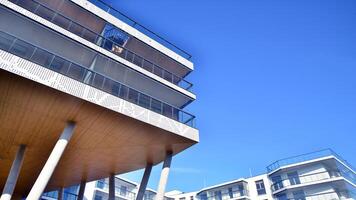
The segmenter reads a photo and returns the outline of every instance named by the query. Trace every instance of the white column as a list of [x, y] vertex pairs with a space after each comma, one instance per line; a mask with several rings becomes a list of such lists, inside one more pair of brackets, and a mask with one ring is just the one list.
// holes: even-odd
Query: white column
[[84, 196], [85, 189], [86, 185], [86, 181], [81, 181], [81, 182], [80, 186], [77, 200], [83, 200]]
[[15, 158], [13, 162], [8, 176], [4, 187], [3, 190], [0, 200], [10, 200], [12, 197], [13, 192], [16, 185], [17, 180], [21, 169], [24, 157], [24, 155], [26, 147], [25, 145], [20, 145], [17, 151]]
[[159, 182], [157, 191], [156, 200], [163, 200], [164, 198], [165, 190], [168, 179], [170, 169], [172, 158], [172, 154], [170, 151], [169, 154], [168, 152], [164, 161], [163, 165]]
[[73, 133], [73, 131], [75, 127], [75, 123], [73, 122], [68, 122], [66, 127], [65, 128], [56, 144], [51, 153], [49, 157], [32, 188], [27, 198], [25, 199], [30, 200], [38, 200], [41, 196], [57, 165], [70, 139]]
[[115, 174], [111, 174], [109, 178], [109, 200], [115, 200]]
[[64, 199], [63, 194], [64, 196], [64, 188], [62, 187], [58, 189], [58, 200], [63, 200]]
[[148, 163], [145, 169], [144, 174], [141, 181], [137, 195], [136, 200], [143, 200], [144, 194], [145, 193], [148, 182], [152, 168], [153, 165], [149, 163], [149, 165]]

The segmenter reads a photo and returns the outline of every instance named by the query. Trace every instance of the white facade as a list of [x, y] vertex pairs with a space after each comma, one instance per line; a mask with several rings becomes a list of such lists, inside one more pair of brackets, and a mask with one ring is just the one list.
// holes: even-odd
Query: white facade
[[[301, 156], [293, 157], [293, 160], [285, 159], [277, 161], [279, 167], [273, 168], [268, 168], [269, 173], [259, 175], [247, 178], [242, 178], [204, 188], [198, 191], [188, 192], [182, 192], [178, 190], [170, 191], [165, 194], [166, 198], [173, 200], [268, 200], [352, 200], [356, 199], [356, 174], [351, 165], [342, 160], [337, 154], [330, 150], [324, 150], [315, 153], [315, 152]], [[117, 197], [129, 200], [135, 200], [132, 198], [137, 192], [138, 188], [138, 184], [117, 177], [119, 181], [118, 191], [120, 191], [121, 185], [124, 185], [125, 190], [132, 192], [133, 196], [125, 198], [117, 193]], [[98, 182], [87, 183], [86, 198], [95, 200], [95, 193], [102, 195], [103, 193], [107, 195], [108, 191], [104, 185], [103, 189], [98, 188]], [[144, 198], [147, 200], [153, 200], [155, 197], [155, 191], [148, 189], [146, 193], [152, 192], [152, 196]], [[296, 158], [304, 161], [292, 161]], [[304, 156], [308, 157], [312, 159], [305, 159]], [[319, 155], [322, 151], [322, 156]], [[281, 163], [288, 163], [282, 165]], [[127, 184], [131, 185], [130, 188]]]
[[[248, 178], [243, 178], [205, 188], [196, 192], [195, 199], [202, 200], [227, 200], [231, 199], [272, 200], [329, 200], [356, 199], [356, 172], [348, 163], [331, 150], [324, 150], [277, 161], [268, 167], [268, 173]], [[178, 200], [183, 200], [184, 193], [168, 193], [167, 195]]]

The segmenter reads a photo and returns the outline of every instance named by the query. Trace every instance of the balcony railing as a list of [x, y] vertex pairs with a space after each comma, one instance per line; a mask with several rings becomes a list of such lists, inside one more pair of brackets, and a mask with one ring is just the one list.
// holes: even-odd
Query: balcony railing
[[[71, 193], [67, 191], [64, 191], [63, 194], [63, 199], [70, 200], [77, 200], [78, 196], [77, 194]], [[46, 197], [52, 198], [54, 199], [58, 199], [58, 191], [53, 191], [49, 192], [43, 193], [43, 196]]]
[[356, 197], [355, 193], [345, 190], [346, 191], [333, 192], [329, 192], [321, 193], [313, 195], [305, 195], [305, 196], [289, 198], [285, 197], [274, 198], [274, 200], [341, 200], [352, 199], [356, 199]]
[[195, 127], [195, 116], [173, 106], [156, 99], [148, 95], [131, 88], [108, 77], [99, 73], [55, 55], [49, 52], [10, 35], [0, 31], [0, 48], [8, 52], [35, 63], [53, 71], [57, 72], [73, 79], [101, 90], [115, 96], [155, 112], [192, 127]]
[[283, 166], [294, 164], [301, 162], [307, 161], [328, 156], [334, 156], [346, 164], [355, 171], [355, 170], [351, 164], [350, 164], [340, 156], [330, 149], [324, 149], [322, 150], [313, 152], [305, 154], [297, 155], [298, 156], [289, 157], [284, 159], [278, 160], [268, 166], [267, 165], [267, 169], [268, 173], [273, 171]]
[[155, 40], [163, 45], [167, 46], [170, 49], [176, 53], [189, 60], [190, 60], [192, 56], [188, 53], [175, 45], [144, 26], [140, 24], [126, 15], [111, 6], [105, 2], [101, 0], [87, 0], [90, 2], [110, 14], [116, 17], [122, 21], [135, 28], [146, 35]]
[[61, 14], [54, 10], [34, 0], [9, 0], [12, 2], [49, 21], [59, 26], [64, 29], [69, 31], [98, 46], [104, 48], [112, 53], [138, 66], [143, 69], [152, 73], [182, 88], [186, 90], [191, 90], [193, 84], [178, 76], [168, 71], [163, 68], [139, 55], [136, 53], [129, 50], [122, 45], [108, 38], [98, 34], [94, 32], [82, 25]]
[[249, 191], [247, 190], [234, 190], [229, 193], [230, 192], [225, 192], [220, 195], [207, 196], [206, 198], [200, 196], [200, 200], [222, 200], [239, 199], [237, 198], [242, 197], [249, 196]]
[[[136, 193], [129, 191], [126, 189], [124, 189], [119, 186], [115, 186], [115, 195], [118, 196], [122, 197], [129, 200], [135, 200], [136, 198]], [[96, 184], [96, 187], [108, 192], [109, 188], [109, 184], [104, 180], [98, 180]]]
[[322, 181], [334, 178], [341, 177], [342, 175], [341, 171], [335, 170], [330, 170], [326, 171], [297, 176], [291, 177], [285, 178], [287, 179], [282, 179], [279, 181], [274, 182], [271, 186], [272, 191], [274, 192], [282, 189], [287, 187], [300, 185], [301, 184], [313, 183], [315, 182]]

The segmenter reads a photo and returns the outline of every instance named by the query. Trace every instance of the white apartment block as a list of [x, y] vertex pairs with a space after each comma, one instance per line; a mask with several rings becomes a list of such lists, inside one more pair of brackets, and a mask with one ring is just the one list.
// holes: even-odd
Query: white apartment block
[[[267, 173], [247, 178], [241, 178], [231, 181], [203, 188], [199, 191], [187, 192], [183, 192], [176, 190], [165, 193], [165, 200], [356, 200], [356, 173], [352, 166], [333, 151], [329, 149], [323, 150], [278, 160], [267, 167]], [[107, 199], [108, 191], [108, 179], [104, 179], [97, 181], [87, 183], [85, 194], [85, 199], [92, 200], [100, 200]], [[136, 200], [136, 196], [139, 185], [123, 178], [117, 177], [116, 200]], [[154, 200], [156, 193], [153, 189], [146, 189], [144, 200]], [[72, 198], [65, 198], [75, 200], [78, 187], [73, 190]], [[44, 199], [56, 199], [56, 192], [52, 192], [53, 198], [44, 197]]]
[[242, 178], [229, 182], [223, 183], [202, 189], [194, 193], [188, 194], [184, 193], [169, 195], [168, 196], [177, 200], [189, 200], [193, 199], [200, 200], [288, 200], [347, 200], [356, 199], [356, 174], [355, 169], [338, 155], [330, 149], [328, 149], [279, 160], [275, 162], [267, 167], [267, 173], [249, 178]]

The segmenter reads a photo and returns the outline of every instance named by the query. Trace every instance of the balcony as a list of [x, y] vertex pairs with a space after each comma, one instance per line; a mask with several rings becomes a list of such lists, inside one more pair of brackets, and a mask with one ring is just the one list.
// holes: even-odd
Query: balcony
[[[156, 75], [165, 80], [186, 90], [190, 91], [193, 85], [193, 84], [181, 77], [167, 70], [155, 63], [132, 51], [125, 47], [125, 41], [127, 41], [129, 36], [124, 32], [117, 29], [111, 25], [105, 24], [105, 22], [98, 23], [95, 27], [88, 28], [87, 26], [75, 21], [44, 4], [34, 0], [9, 0], [13, 3], [55, 24], [66, 30], [71, 32], [92, 43], [107, 50], [108, 51], [145, 70]], [[105, 31], [104, 35], [100, 34]], [[94, 32], [93, 29], [97, 29]]]
[[77, 64], [55, 55], [45, 50], [3, 32], [0, 32], [0, 49], [30, 61], [48, 69], [49, 69], [78, 81], [96, 88], [110, 94], [135, 104], [187, 125], [193, 127], [195, 126], [195, 116], [192, 115], [178, 108], [163, 102], [141, 92], [131, 88], [102, 74], [89, 69], [81, 65]]
[[[124, 190], [123, 188], [116, 185], [115, 188], [115, 196], [118, 196], [125, 199], [130, 200], [135, 200], [136, 198], [136, 194], [133, 192], [127, 190], [126, 187]], [[96, 187], [107, 192], [108, 194], [109, 189], [109, 185], [106, 181], [105, 183], [105, 179], [101, 179], [103, 180], [98, 180], [96, 183]]]
[[103, 10], [112, 15], [131, 26], [155, 40], [181, 56], [187, 59], [188, 60], [190, 60], [192, 56], [189, 53], [178, 47], [174, 44], [170, 42], [144, 26], [124, 14], [111, 6], [105, 2], [101, 0], [87, 0]]
[[[77, 200], [78, 196], [79, 195], [66, 191], [64, 191], [63, 194], [63, 199], [70, 200]], [[50, 191], [52, 192], [43, 193], [43, 195], [41, 196], [46, 197], [53, 199], [56, 199], [54, 200], [58, 199], [58, 192], [56, 191]]]
[[285, 189], [293, 187], [297, 187], [303, 185], [314, 184], [320, 182], [332, 181], [334, 179], [339, 177], [343, 177], [344, 173], [343, 173], [338, 170], [329, 170], [325, 171], [303, 175], [292, 177], [275, 182], [271, 185], [271, 188], [272, 192], [279, 192]]
[[329, 156], [333, 156], [346, 164], [355, 171], [351, 164], [350, 164], [340, 156], [332, 150], [330, 149], [325, 149], [323, 150], [317, 151], [305, 154], [302, 154], [297, 156], [289, 157], [284, 159], [278, 160], [268, 166], [267, 165], [267, 169], [268, 173], [272, 172], [284, 166], [285, 166], [298, 163], [307, 161], [320, 158]]
[[248, 197], [249, 195], [249, 191], [244, 189], [245, 190], [233, 190], [229, 192], [223, 193], [220, 194], [222, 195], [216, 195], [204, 197], [200, 196], [200, 200], [224, 200], [239, 199], [243, 199]]

